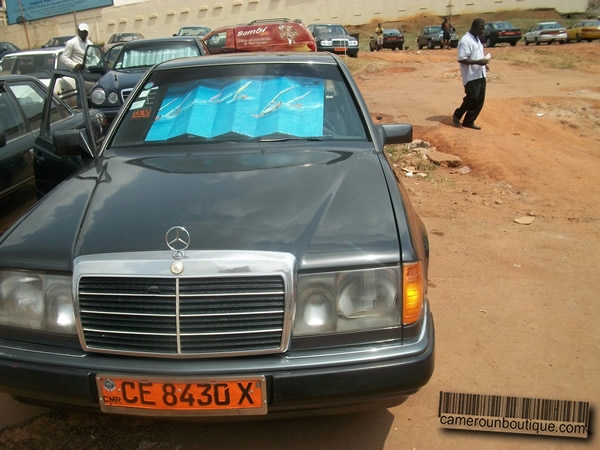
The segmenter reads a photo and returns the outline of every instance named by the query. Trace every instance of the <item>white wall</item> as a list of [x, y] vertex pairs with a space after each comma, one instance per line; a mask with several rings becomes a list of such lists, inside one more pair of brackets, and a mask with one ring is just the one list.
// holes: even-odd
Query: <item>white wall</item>
[[24, 49], [41, 47], [51, 36], [74, 34], [76, 23], [86, 21], [90, 26], [90, 36], [93, 41], [99, 43], [106, 41], [110, 35], [116, 32], [139, 31], [149, 38], [173, 35], [182, 25], [200, 24], [215, 28], [223, 25], [248, 22], [258, 18], [287, 17], [293, 19], [300, 19], [307, 24], [315, 22], [335, 22], [347, 25], [357, 25], [379, 21], [406, 19], [416, 15], [440, 16], [469, 14], [505, 10], [525, 10], [543, 8], [554, 8], [561, 13], [584, 13], [588, 6], [588, 0], [368, 0], [144, 0], [114, 0], [115, 6], [70, 14], [32, 22], [25, 25], [0, 26], [0, 40], [13, 42]]

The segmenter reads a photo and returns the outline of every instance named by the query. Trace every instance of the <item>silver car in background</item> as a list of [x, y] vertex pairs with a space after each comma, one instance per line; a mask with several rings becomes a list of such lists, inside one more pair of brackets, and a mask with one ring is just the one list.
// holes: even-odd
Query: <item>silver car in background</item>
[[524, 37], [524, 42], [526, 46], [532, 43], [539, 45], [543, 43], [551, 44], [557, 40], [561, 45], [567, 42], [567, 29], [557, 22], [540, 22], [531, 27], [526, 33]]

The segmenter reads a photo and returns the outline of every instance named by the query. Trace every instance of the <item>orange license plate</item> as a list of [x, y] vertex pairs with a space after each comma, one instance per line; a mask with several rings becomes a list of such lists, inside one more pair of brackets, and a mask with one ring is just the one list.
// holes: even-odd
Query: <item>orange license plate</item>
[[203, 378], [185, 378], [171, 379], [136, 376], [128, 376], [96, 375], [96, 381], [101, 409], [103, 412], [160, 416], [210, 415], [263, 415], [267, 413], [266, 384], [264, 376], [209, 379]]
[[334, 48], [335, 51], [341, 52], [345, 52], [347, 49], [343, 47], [337, 47], [339, 48]]

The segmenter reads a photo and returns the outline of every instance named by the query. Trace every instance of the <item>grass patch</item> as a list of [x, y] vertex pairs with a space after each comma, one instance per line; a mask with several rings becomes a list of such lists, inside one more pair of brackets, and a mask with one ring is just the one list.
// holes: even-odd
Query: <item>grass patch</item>
[[560, 53], [548, 52], [543, 48], [522, 52], [494, 52], [494, 59], [507, 61], [524, 66], [547, 67], [558, 69], [571, 69], [577, 67], [583, 63], [581, 56], [570, 53], [567, 50]]

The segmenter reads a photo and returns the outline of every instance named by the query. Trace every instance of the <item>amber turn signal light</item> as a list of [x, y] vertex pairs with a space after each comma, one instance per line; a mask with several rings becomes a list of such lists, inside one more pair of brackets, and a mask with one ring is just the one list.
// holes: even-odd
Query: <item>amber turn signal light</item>
[[414, 323], [420, 318], [423, 307], [424, 297], [424, 282], [423, 277], [422, 262], [418, 262], [403, 265], [403, 300], [402, 319], [403, 325], [410, 325]]

